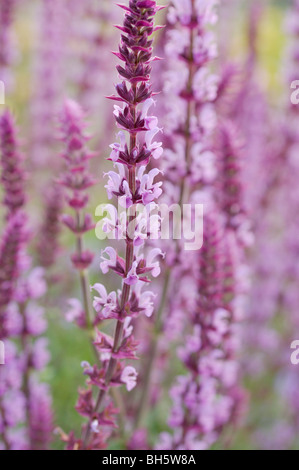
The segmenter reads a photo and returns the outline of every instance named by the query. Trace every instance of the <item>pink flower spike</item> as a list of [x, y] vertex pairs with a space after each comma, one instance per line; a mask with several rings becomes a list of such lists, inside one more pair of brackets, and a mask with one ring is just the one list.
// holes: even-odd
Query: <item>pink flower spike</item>
[[145, 121], [145, 127], [149, 130], [151, 130], [157, 128], [158, 122], [158, 121], [157, 117], [153, 116], [148, 116], [149, 108], [155, 104], [155, 102], [151, 97], [144, 102], [141, 114], [142, 119], [146, 120]]
[[154, 159], [158, 159], [162, 156], [163, 152], [162, 146], [162, 142], [152, 142], [154, 138], [160, 131], [160, 129], [156, 127], [150, 130], [146, 133], [145, 140], [146, 146], [148, 150], [152, 152], [152, 156]]
[[138, 374], [135, 368], [130, 366], [126, 366], [121, 375], [121, 381], [125, 384], [127, 389], [129, 392], [133, 390], [137, 384], [137, 380]]
[[110, 145], [110, 148], [112, 148], [112, 153], [111, 151], [110, 157], [112, 161], [117, 162], [119, 155], [120, 152], [124, 152], [126, 147], [126, 137], [123, 131], [121, 131], [118, 133], [118, 137], [120, 142], [119, 143], [115, 143]]
[[112, 292], [108, 295], [105, 287], [101, 284], [95, 284], [91, 289], [95, 290], [99, 293], [100, 297], [95, 297], [93, 302], [93, 306], [97, 313], [102, 312], [103, 318], [117, 318], [118, 314], [117, 313], [118, 308], [117, 301], [117, 297], [115, 292]]

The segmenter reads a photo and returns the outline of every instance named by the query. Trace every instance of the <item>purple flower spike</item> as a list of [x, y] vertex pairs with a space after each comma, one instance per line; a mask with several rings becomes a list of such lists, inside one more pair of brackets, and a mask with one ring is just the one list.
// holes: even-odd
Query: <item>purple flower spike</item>
[[[143, 314], [150, 316], [153, 311], [152, 294], [148, 291], [142, 292], [142, 284], [150, 282], [149, 275], [156, 277], [160, 274], [159, 261], [155, 258], [163, 256], [161, 250], [153, 250], [145, 256], [141, 251], [145, 241], [144, 230], [146, 226], [145, 214], [149, 207], [162, 194], [161, 183], [156, 180], [160, 172], [154, 168], [147, 173], [147, 166], [149, 162], [160, 157], [163, 153], [160, 141], [156, 143], [155, 138], [159, 131], [158, 120], [151, 112], [154, 102], [150, 83], [151, 65], [156, 58], [152, 56], [153, 48], [152, 34], [156, 29], [154, 25], [155, 14], [160, 9], [153, 0], [130, 0], [129, 6], [119, 5], [125, 12], [123, 25], [116, 27], [122, 31], [119, 51], [114, 53], [123, 63], [116, 67], [122, 82], [116, 85], [116, 94], [108, 97], [118, 102], [114, 107], [114, 116], [119, 129], [118, 142], [111, 145], [110, 160], [114, 162], [117, 172], [109, 171], [106, 187], [109, 199], [117, 198], [119, 205], [128, 210], [127, 220], [122, 228], [116, 214], [115, 226], [107, 221], [104, 226], [107, 233], [111, 231], [122, 233], [126, 248], [124, 258], [119, 256], [115, 248], [107, 247], [102, 253], [101, 269], [104, 275], [111, 271], [122, 278], [122, 290], [109, 293], [103, 285], [97, 284], [93, 287], [97, 292], [93, 304], [96, 311], [95, 323], [99, 324], [106, 319], [113, 319], [117, 321], [114, 337], [98, 332], [95, 345], [101, 359], [101, 367], [84, 364], [84, 373], [89, 376], [88, 385], [99, 388], [98, 400], [94, 403], [88, 390], [80, 393], [77, 409], [83, 416], [89, 417], [89, 422], [84, 428], [82, 438], [77, 441], [72, 434], [64, 438], [68, 443], [68, 448], [99, 449], [103, 447], [103, 439], [98, 438], [102, 435], [106, 440], [116, 425], [116, 413], [111, 413], [111, 404], [108, 399], [110, 388], [125, 385], [129, 392], [137, 385], [137, 371], [131, 366], [125, 366], [124, 360], [136, 359], [137, 344], [132, 335], [131, 318]], [[77, 150], [76, 146], [81, 144], [75, 140], [70, 147], [68, 139], [69, 154]], [[136, 205], [144, 205], [144, 214], [137, 215]], [[103, 425], [108, 431], [105, 437]], [[103, 421], [103, 415], [109, 418]], [[80, 123], [80, 115], [76, 121]], [[111, 207], [108, 212], [112, 214]]]
[[25, 201], [24, 185], [25, 181], [25, 175], [23, 167], [23, 158], [19, 152], [16, 136], [15, 124], [12, 116], [8, 110], [1, 116], [0, 123], [0, 147], [2, 171], [1, 181], [4, 187], [5, 194], [3, 203], [7, 207], [8, 217], [24, 205]]
[[[32, 377], [32, 372], [44, 369], [49, 360], [49, 354], [47, 350], [47, 344], [42, 338], [38, 338], [46, 329], [47, 325], [43, 309], [38, 306], [37, 299], [44, 295], [47, 288], [44, 278], [44, 272], [42, 268], [35, 268], [30, 271], [31, 260], [27, 253], [27, 245], [29, 240], [28, 221], [24, 208], [25, 197], [24, 192], [24, 172], [22, 166], [22, 158], [18, 150], [15, 127], [11, 114], [7, 112], [0, 118], [0, 138], [2, 179], [4, 190], [4, 200], [3, 204], [7, 209], [6, 224], [4, 228], [0, 243], [0, 339], [5, 340], [6, 356], [7, 365], [0, 368], [0, 450], [34, 450], [47, 448], [51, 438], [51, 401], [49, 395], [43, 390], [34, 393], [29, 383]], [[25, 412], [29, 409], [33, 410], [30, 415]]]

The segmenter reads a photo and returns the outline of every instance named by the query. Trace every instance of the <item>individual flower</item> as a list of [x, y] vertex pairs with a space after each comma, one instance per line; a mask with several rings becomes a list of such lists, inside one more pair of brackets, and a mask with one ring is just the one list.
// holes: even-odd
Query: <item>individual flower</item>
[[125, 382], [126, 387], [129, 392], [134, 389], [137, 384], [137, 379], [138, 375], [134, 367], [128, 366], [126, 366], [121, 375], [121, 380], [124, 384]]

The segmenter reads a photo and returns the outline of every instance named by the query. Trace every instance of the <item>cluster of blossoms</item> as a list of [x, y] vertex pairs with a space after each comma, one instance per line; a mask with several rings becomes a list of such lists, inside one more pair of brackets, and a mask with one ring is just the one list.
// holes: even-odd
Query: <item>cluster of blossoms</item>
[[[151, 204], [161, 193], [160, 184], [153, 181], [159, 172], [154, 170], [146, 175], [146, 167], [152, 158], [159, 158], [162, 153], [161, 144], [153, 140], [159, 131], [157, 119], [147, 114], [154, 103], [149, 82], [150, 78], [152, 57], [152, 41], [150, 37], [155, 30], [154, 19], [156, 12], [160, 9], [153, 0], [131, 0], [128, 7], [120, 5], [126, 12], [123, 26], [118, 26], [122, 33], [119, 51], [114, 54], [125, 64], [116, 68], [123, 81], [116, 87], [117, 95], [109, 97], [123, 103], [122, 107], [116, 105], [114, 114], [118, 127], [122, 129], [119, 134], [120, 143], [113, 144], [110, 158], [114, 163], [119, 173], [109, 171], [107, 189], [109, 197], [116, 196], [128, 211], [127, 224], [125, 231], [125, 258], [121, 257], [113, 247], [106, 248], [102, 254], [101, 269], [104, 274], [113, 271], [124, 280], [120, 291], [108, 293], [103, 284], [97, 284], [91, 288], [99, 294], [94, 298], [93, 306], [96, 312], [94, 326], [106, 320], [116, 320], [116, 329], [113, 337], [97, 330], [94, 344], [99, 362], [93, 366], [86, 362], [82, 363], [87, 380], [88, 388], [81, 391], [76, 408], [81, 415], [89, 418], [88, 424], [84, 426], [82, 438], [77, 441], [73, 434], [63, 437], [67, 442], [67, 448], [100, 449], [106, 445], [106, 441], [116, 425], [116, 416], [118, 412], [111, 401], [110, 389], [125, 384], [128, 391], [132, 390], [137, 382], [137, 373], [134, 367], [125, 365], [124, 360], [135, 360], [138, 345], [133, 336], [132, 318], [143, 313], [149, 317], [153, 311], [152, 292], [142, 290], [144, 285], [150, 281], [149, 275], [156, 277], [160, 272], [159, 264], [156, 258], [162, 255], [161, 249], [154, 249], [145, 256], [141, 251], [144, 243], [147, 228], [137, 214], [137, 205], [142, 203], [145, 207]], [[72, 119], [72, 126], [67, 125], [71, 120], [63, 120], [67, 130], [65, 134], [68, 147], [65, 158], [71, 165], [71, 169], [61, 182], [75, 192], [68, 202], [76, 211], [86, 205], [85, 189], [93, 183], [84, 170], [84, 165], [88, 158], [82, 151], [82, 137], [74, 139], [72, 133], [74, 128], [78, 129]], [[109, 218], [104, 221], [107, 233], [118, 230], [121, 222], [116, 219], [114, 227]], [[78, 226], [72, 217], [64, 217], [64, 221], [73, 231], [78, 233]], [[72, 260], [85, 268], [88, 263], [84, 263], [85, 255]], [[75, 162], [80, 171], [72, 168], [75, 154]], [[98, 390], [98, 396], [95, 401], [93, 390]], [[127, 131], [129, 138], [127, 142], [124, 130]]]
[[186, 186], [193, 186], [201, 183], [208, 184], [216, 177], [215, 160], [209, 139], [215, 128], [215, 118], [214, 101], [217, 95], [218, 85], [218, 78], [209, 71], [209, 64], [216, 58], [217, 52], [213, 31], [206, 28], [216, 23], [217, 17], [215, 10], [217, 1], [207, 2], [190, 1], [183, 2], [173, 1], [169, 9], [168, 20], [172, 27], [169, 31], [165, 50], [170, 69], [166, 72], [164, 92], [169, 98], [166, 103], [166, 111], [167, 111], [165, 132], [172, 144], [165, 154], [163, 165], [163, 170], [167, 171], [167, 177], [173, 184], [177, 185], [177, 178], [186, 180]]
[[[57, 177], [61, 168], [60, 160], [51, 158], [56, 150], [56, 120], [67, 79], [67, 72], [70, 68], [65, 66], [67, 58], [67, 47], [70, 34], [70, 3], [54, 0], [43, 0], [38, 4], [39, 24], [36, 33], [37, 44], [34, 55], [32, 75], [33, 75], [31, 92], [30, 111], [31, 124], [30, 129], [29, 150], [31, 157], [31, 161], [36, 170], [40, 172], [40, 192], [44, 194], [42, 201], [43, 210], [42, 221], [39, 226], [36, 248], [39, 263], [47, 269], [54, 265], [59, 253], [59, 236], [60, 218], [62, 206], [62, 199], [59, 187], [53, 185], [53, 177]], [[45, 176], [42, 171], [47, 168]]]
[[[257, 37], [261, 5], [257, 2], [253, 2], [251, 10], [249, 30], [249, 53], [231, 111], [230, 118], [237, 122], [245, 143], [245, 156], [243, 168], [243, 180], [247, 182], [244, 194], [246, 211], [251, 219], [256, 243], [250, 248], [248, 261], [252, 280], [249, 292], [248, 313], [244, 342], [248, 352], [244, 361], [244, 370], [255, 382], [255, 391], [264, 389], [264, 380], [272, 374], [273, 380], [270, 385], [275, 396], [287, 396], [291, 407], [283, 406], [283, 419], [256, 433], [255, 445], [260, 448], [275, 449], [290, 447], [294, 441], [297, 428], [298, 407], [296, 369], [289, 364], [289, 348], [297, 322], [296, 308], [298, 303], [296, 273], [297, 269], [294, 264], [294, 253], [297, 253], [294, 218], [298, 205], [297, 179], [298, 171], [296, 160], [298, 138], [297, 137], [298, 111], [296, 106], [290, 106], [288, 97], [286, 112], [288, 119], [283, 116], [283, 123], [275, 113], [270, 116], [265, 95], [257, 78]], [[298, 34], [298, 4], [294, 1], [294, 7], [290, 17], [290, 29], [297, 44]], [[297, 78], [298, 66], [298, 44], [295, 45], [292, 55], [292, 71], [288, 79], [290, 83]], [[260, 408], [265, 412], [263, 400]], [[291, 320], [289, 329], [286, 319]], [[283, 213], [283, 217], [276, 216]], [[277, 355], [277, 351], [283, 352]]]
[[[73, 101], [66, 101], [60, 120], [61, 126], [61, 138], [65, 145], [65, 149], [62, 155], [66, 163], [67, 171], [60, 177], [59, 182], [67, 191], [66, 197], [68, 205], [74, 212], [74, 216], [70, 215], [63, 215], [63, 223], [78, 237], [79, 243], [82, 235], [93, 228], [91, 215], [84, 213], [89, 200], [88, 189], [94, 185], [96, 181], [91, 174], [88, 167], [89, 160], [95, 155], [86, 149], [86, 143], [89, 139], [85, 131], [84, 115], [80, 107]], [[81, 270], [83, 270], [91, 264], [93, 256], [90, 252], [78, 250], [80, 251], [73, 256], [72, 260], [75, 267]]]
[[24, 185], [25, 179], [25, 175], [22, 164], [22, 156], [16, 147], [16, 140], [15, 131], [12, 125], [11, 118], [7, 113], [2, 119], [1, 134], [1, 144], [2, 148], [1, 161], [2, 172], [1, 181], [4, 191], [4, 198], [3, 203], [7, 210], [7, 218], [9, 218], [24, 206], [25, 200]]
[[39, 237], [37, 245], [38, 259], [40, 265], [49, 270], [55, 263], [58, 257], [60, 250], [59, 242], [60, 228], [61, 227], [60, 218], [62, 207], [62, 191], [60, 191], [60, 187], [56, 184], [49, 188], [46, 192], [44, 199], [44, 204], [45, 208], [43, 220], [39, 232]]
[[[49, 354], [47, 350], [47, 341], [41, 337], [47, 327], [43, 309], [38, 305], [37, 300], [44, 295], [47, 287], [43, 277], [45, 272], [40, 268], [31, 269], [31, 261], [26, 252], [29, 237], [26, 215], [24, 211], [24, 171], [16, 140], [16, 133], [12, 117], [8, 111], [2, 115], [0, 122], [0, 139], [2, 178], [4, 185], [4, 205], [7, 210], [6, 223], [0, 246], [0, 339], [5, 343], [5, 365], [0, 368], [0, 448], [8, 450], [42, 450], [46, 449], [51, 439], [52, 425], [51, 398], [46, 385], [39, 383], [38, 371], [43, 370], [49, 361]], [[43, 387], [42, 397], [37, 391]]]
[[223, 230], [220, 216], [217, 212], [211, 213], [205, 219], [205, 227], [203, 248], [198, 253], [198, 266], [197, 277], [198, 289], [197, 304], [191, 316], [185, 345], [178, 349], [178, 356], [188, 371], [188, 374], [177, 378], [176, 384], [171, 391], [171, 396], [174, 401], [169, 424], [175, 431], [173, 436], [163, 433], [158, 449], [187, 450], [202, 450], [207, 449], [216, 442], [225, 424], [229, 422], [233, 424], [237, 422], [239, 415], [238, 405], [242, 399], [242, 390], [237, 386], [238, 372], [238, 366], [235, 359], [236, 345], [236, 320], [236, 290], [236, 252], [235, 239]]
[[[164, 98], [160, 104], [160, 113], [163, 117], [164, 143], [165, 153], [161, 165], [161, 170], [164, 176], [164, 192], [162, 202], [170, 207], [175, 203], [182, 211], [185, 204], [191, 205], [190, 220], [174, 220], [174, 230], [177, 225], [198, 222], [195, 205], [204, 203], [197, 190], [214, 181], [217, 172], [214, 152], [212, 148], [212, 139], [216, 122], [214, 103], [217, 93], [217, 77], [211, 74], [208, 66], [217, 55], [212, 28], [206, 28], [216, 23], [217, 18], [215, 11], [216, 2], [186, 1], [174, 1], [170, 3], [167, 16], [169, 28], [164, 38], [166, 42], [163, 53], [167, 59], [163, 75], [163, 90]], [[183, 237], [174, 243], [167, 241], [159, 243], [166, 255], [164, 267], [165, 275], [160, 294], [160, 304], [156, 320], [157, 327], [162, 339], [162, 334], [167, 337], [168, 342], [153, 340], [148, 352], [149, 359], [142, 378], [144, 385], [143, 399], [139, 409], [146, 409], [147, 389], [152, 393], [151, 399], [155, 401], [158, 387], [153, 387], [160, 377], [163, 381], [163, 371], [167, 365], [167, 360], [163, 360], [159, 367], [154, 367], [152, 357], [168, 357], [169, 342], [180, 339], [185, 327], [196, 304], [196, 275], [193, 260], [194, 253], [185, 251], [184, 245], [186, 241]]]

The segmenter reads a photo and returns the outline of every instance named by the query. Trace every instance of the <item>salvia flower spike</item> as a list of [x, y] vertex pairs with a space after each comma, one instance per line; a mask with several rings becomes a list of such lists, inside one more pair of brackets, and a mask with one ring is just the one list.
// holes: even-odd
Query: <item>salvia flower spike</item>
[[[132, 335], [131, 317], [143, 313], [148, 316], [153, 312], [152, 299], [148, 292], [142, 291], [142, 285], [150, 281], [149, 276], [158, 276], [160, 271], [158, 258], [163, 256], [161, 250], [155, 249], [146, 254], [142, 252], [145, 237], [141, 230], [147, 209], [161, 193], [160, 184], [155, 181], [159, 172], [155, 171], [147, 173], [146, 169], [149, 162], [160, 157], [162, 153], [161, 143], [154, 140], [159, 131], [157, 118], [149, 112], [155, 103], [153, 97], [150, 81], [153, 47], [152, 35], [155, 29], [154, 18], [159, 8], [154, 1], [149, 0], [143, 1], [131, 0], [125, 10], [124, 24], [118, 27], [122, 32], [119, 50], [116, 54], [123, 64], [116, 67], [123, 82], [116, 85], [116, 95], [109, 97], [118, 103], [114, 108], [114, 116], [119, 129], [118, 142], [111, 145], [112, 151], [110, 157], [116, 168], [116, 172], [110, 171], [108, 175], [107, 191], [109, 197], [116, 197], [128, 211], [127, 225], [124, 230], [126, 250], [124, 258], [120, 257], [115, 248], [108, 247], [103, 251], [101, 267], [104, 274], [112, 271], [122, 278], [122, 290], [110, 293], [100, 284], [96, 284], [93, 289], [97, 292], [94, 303], [98, 324], [105, 319], [116, 319], [116, 326], [114, 336], [110, 337], [98, 331], [95, 344], [101, 360], [99, 365], [82, 364], [89, 386], [100, 389], [95, 402], [90, 389], [81, 391], [77, 407], [78, 412], [89, 419], [81, 440], [75, 441], [72, 435], [66, 438], [69, 444], [81, 448], [101, 448], [116, 423], [115, 417], [117, 413], [112, 404], [109, 392], [111, 388], [125, 385], [129, 392], [137, 385], [137, 373], [134, 367], [125, 365], [124, 360], [135, 359], [138, 345]], [[106, 231], [121, 230], [118, 219], [114, 228], [107, 220]], [[139, 217], [136, 210], [137, 204], [144, 204], [144, 214]]]

